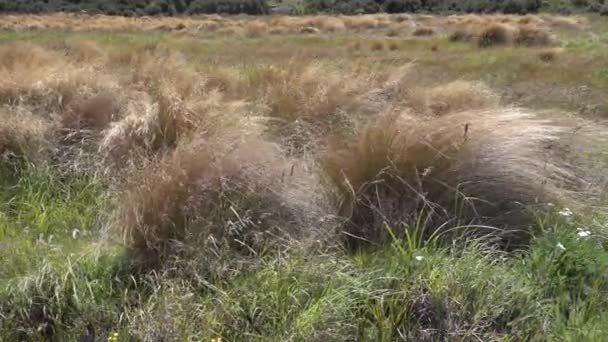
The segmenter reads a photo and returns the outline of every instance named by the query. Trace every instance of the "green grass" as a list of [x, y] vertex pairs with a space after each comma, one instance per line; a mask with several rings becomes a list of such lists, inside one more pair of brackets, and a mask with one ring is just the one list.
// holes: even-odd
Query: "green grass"
[[[55, 340], [72, 340], [92, 332], [99, 338], [118, 332], [120, 341], [129, 337], [177, 340], [207, 340], [220, 336], [229, 341], [246, 340], [350, 340], [391, 341], [400, 339], [511, 340], [598, 340], [608, 331], [608, 243], [604, 237], [606, 227], [591, 223], [592, 238], [577, 237], [578, 219], [560, 217], [556, 210], [538, 214], [541, 232], [528, 250], [508, 255], [472, 242], [467, 245], [440, 246], [413, 240], [395, 241], [388, 246], [351, 254], [336, 253], [326, 254], [302, 251], [279, 257], [263, 257], [255, 268], [214, 282], [172, 274], [138, 274], [129, 272], [121, 248], [110, 244], [98, 245], [95, 237], [101, 229], [99, 213], [107, 209], [101, 185], [94, 179], [59, 179], [47, 170], [28, 169], [17, 182], [5, 181], [2, 215], [2, 255], [3, 265], [0, 292], [1, 335], [8, 340], [19, 338], [34, 340], [42, 338], [52, 330]], [[71, 237], [74, 227], [91, 233], [75, 240]]]

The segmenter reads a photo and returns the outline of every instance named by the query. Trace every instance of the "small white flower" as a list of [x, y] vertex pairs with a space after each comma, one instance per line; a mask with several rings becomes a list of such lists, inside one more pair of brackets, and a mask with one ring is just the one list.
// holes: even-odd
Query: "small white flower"
[[421, 261], [425, 258], [422, 256], [415, 256], [415, 258], [417, 261]]
[[80, 235], [80, 231], [78, 229], [74, 229], [72, 232], [72, 238], [74, 239], [78, 239], [79, 235]]
[[562, 244], [558, 242], [556, 246], [557, 248], [563, 251], [567, 250], [566, 249], [563, 244]]
[[577, 228], [577, 236], [580, 238], [585, 238], [590, 236], [591, 235], [591, 231], [587, 230], [583, 228]]
[[568, 208], [565, 208], [560, 211], [559, 210], [559, 215], [566, 217], [569, 217], [573, 215], [572, 211]]

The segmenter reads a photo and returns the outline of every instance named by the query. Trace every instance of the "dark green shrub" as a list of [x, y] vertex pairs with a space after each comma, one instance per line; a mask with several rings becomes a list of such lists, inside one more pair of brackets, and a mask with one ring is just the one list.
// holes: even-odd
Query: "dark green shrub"
[[384, 2], [382, 9], [388, 13], [416, 12], [422, 9], [422, 2], [419, 0], [388, 0]]
[[572, 5], [574, 5], [576, 7], [585, 7], [589, 6], [589, 1], [587, 0], [571, 0]]
[[608, 16], [608, 4], [604, 4], [601, 8], [600, 7], [599, 14], [603, 16]]

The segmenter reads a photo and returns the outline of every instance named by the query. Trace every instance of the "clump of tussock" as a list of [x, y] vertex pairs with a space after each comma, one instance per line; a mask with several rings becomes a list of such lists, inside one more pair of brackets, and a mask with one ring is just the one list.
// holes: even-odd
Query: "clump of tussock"
[[381, 51], [385, 49], [385, 42], [382, 40], [373, 40], [370, 44], [370, 49], [373, 51]]
[[475, 33], [470, 30], [472, 29], [468, 28], [459, 28], [454, 31], [448, 36], [449, 41], [454, 42], [470, 42], [474, 40], [475, 40]]
[[207, 136], [215, 134], [222, 127], [239, 124], [238, 115], [242, 115], [244, 104], [239, 102], [225, 102], [221, 93], [216, 90], [212, 90], [200, 98], [185, 100], [179, 97], [176, 90], [168, 86], [164, 86], [156, 97], [152, 97], [146, 94], [130, 99], [127, 103], [124, 117], [114, 123], [102, 133], [102, 137], [99, 143], [99, 151], [105, 161], [111, 165], [121, 165], [139, 155], [150, 156], [160, 150], [174, 148], [182, 140], [188, 140], [195, 131]]
[[269, 67], [261, 67], [249, 72], [244, 91], [254, 93], [248, 95], [262, 100], [269, 108], [269, 116], [290, 122], [300, 119], [322, 122], [329, 119], [341, 109], [352, 107], [356, 102], [355, 94], [361, 89], [363, 83], [356, 77], [347, 79], [341, 75], [319, 64], [312, 64], [292, 62], [285, 68]]
[[346, 28], [345, 24], [342, 19], [338, 17], [324, 16], [315, 16], [307, 20], [309, 26], [315, 27], [323, 31], [330, 32], [342, 31]]
[[484, 48], [489, 47], [495, 46], [499, 46], [511, 44], [513, 40], [513, 34], [512, 29], [508, 26], [503, 24], [495, 23], [491, 23], [482, 27], [476, 36], [477, 38], [477, 45]]
[[[145, 267], [155, 267], [183, 252], [192, 252], [210, 260], [222, 250], [229, 250], [235, 256], [255, 256], [266, 251], [284, 247], [291, 241], [312, 233], [307, 221], [314, 214], [315, 194], [310, 184], [299, 184], [307, 177], [296, 177], [294, 164], [287, 163], [277, 146], [253, 136], [244, 137], [225, 134], [221, 140], [195, 141], [177, 148], [174, 152], [145, 166], [142, 171], [132, 177], [120, 205], [116, 226], [123, 230], [129, 250], [136, 263]], [[300, 190], [305, 192], [303, 196], [296, 195]], [[203, 268], [213, 266], [205, 264]]]
[[360, 16], [347, 16], [342, 18], [345, 25], [348, 29], [353, 29], [357, 30], [364, 29], [370, 29], [377, 28], [379, 25], [378, 19], [376, 17], [369, 15], [364, 15]]
[[417, 27], [412, 33], [413, 36], [431, 36], [436, 34], [434, 33], [436, 33], [434, 29], [430, 27]]
[[43, 157], [44, 151], [50, 149], [50, 143], [49, 139], [52, 126], [51, 122], [45, 121], [22, 109], [8, 109], [2, 108], [0, 111], [0, 162], [5, 161], [18, 161], [39, 162]]
[[117, 100], [114, 94], [105, 93], [101, 93], [88, 98], [80, 98], [68, 104], [68, 108], [62, 113], [61, 119], [61, 127], [78, 130], [83, 129], [103, 129], [110, 123], [119, 110]]
[[[328, 147], [323, 160], [323, 169], [338, 191], [337, 201], [340, 214], [347, 220], [343, 228], [348, 244], [358, 245], [363, 241], [381, 242], [390, 240], [387, 225], [400, 237], [408, 225], [422, 229], [427, 238], [446, 227], [465, 226], [465, 233], [475, 235], [492, 233], [506, 247], [524, 244], [530, 236], [528, 229], [531, 217], [523, 206], [558, 200], [565, 184], [577, 183], [567, 164], [547, 157], [546, 146], [556, 141], [562, 130], [521, 109], [498, 109], [465, 111], [424, 121], [408, 115], [388, 115], [365, 127], [351, 140], [332, 144]], [[472, 225], [493, 226], [500, 229], [493, 231]]]
[[265, 35], [269, 30], [268, 24], [264, 22], [256, 20], [257, 21], [252, 21], [247, 23], [244, 27], [244, 31], [246, 36], [252, 38], [259, 37]]
[[429, 115], [441, 115], [466, 110], [493, 108], [497, 107], [501, 98], [482, 82], [472, 82], [460, 80], [429, 88], [422, 88], [414, 89], [407, 94], [407, 105], [417, 113]]
[[531, 47], [538, 46], [547, 46], [555, 44], [555, 40], [548, 31], [537, 26], [533, 25], [522, 25], [517, 28], [514, 34], [513, 39], [513, 44]]
[[562, 53], [562, 49], [556, 48], [547, 48], [549, 49], [544, 49], [538, 52], [537, 55], [540, 60], [544, 62], [549, 62], [553, 61], [558, 58], [558, 56]]

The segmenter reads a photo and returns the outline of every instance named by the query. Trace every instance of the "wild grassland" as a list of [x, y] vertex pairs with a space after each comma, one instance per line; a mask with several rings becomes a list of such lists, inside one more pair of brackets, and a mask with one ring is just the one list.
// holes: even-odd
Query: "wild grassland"
[[608, 26], [597, 17], [367, 15], [363, 16], [140, 18], [53, 16], [0, 16], [0, 202], [0, 340], [206, 340], [382, 340], [601, 340], [608, 332], [608, 213], [605, 192], [608, 103]]

